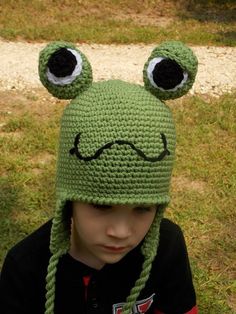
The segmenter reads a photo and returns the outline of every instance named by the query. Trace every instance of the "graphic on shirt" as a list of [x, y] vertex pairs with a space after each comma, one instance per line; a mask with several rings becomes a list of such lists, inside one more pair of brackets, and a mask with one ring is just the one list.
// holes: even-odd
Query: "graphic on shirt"
[[[143, 300], [138, 300], [134, 305], [132, 310], [132, 314], [142, 314], [146, 313], [149, 308], [150, 308], [152, 303], [153, 303], [153, 300], [155, 293], [149, 297]], [[121, 302], [123, 303], [118, 303], [113, 305], [113, 314], [122, 314], [122, 307], [124, 306], [125, 302]]]

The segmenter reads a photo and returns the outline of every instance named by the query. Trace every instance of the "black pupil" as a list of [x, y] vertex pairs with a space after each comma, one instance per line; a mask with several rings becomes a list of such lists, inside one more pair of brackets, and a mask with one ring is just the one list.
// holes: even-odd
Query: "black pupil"
[[169, 59], [163, 59], [161, 62], [157, 63], [153, 71], [153, 79], [157, 86], [162, 88], [166, 90], [171, 89], [175, 87], [180, 84], [184, 77], [183, 75], [183, 71], [182, 69], [176, 61]]
[[61, 48], [52, 54], [48, 61], [48, 67], [51, 73], [55, 75], [57, 77], [64, 77], [72, 74], [75, 68], [77, 63], [76, 58], [70, 51], [65, 48]]

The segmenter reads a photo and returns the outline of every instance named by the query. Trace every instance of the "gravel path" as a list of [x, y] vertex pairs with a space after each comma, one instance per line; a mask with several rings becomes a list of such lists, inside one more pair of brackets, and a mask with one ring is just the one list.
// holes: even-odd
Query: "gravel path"
[[[99, 45], [95, 44], [91, 45], [83, 44], [79, 47], [87, 56], [92, 64], [95, 81], [111, 79], [119, 79], [142, 84], [142, 72], [143, 66], [155, 45]], [[190, 93], [207, 94], [218, 96], [225, 92], [230, 92], [236, 88], [236, 47], [193, 47], [199, 61], [199, 67], [197, 79]], [[46, 44], [34, 44], [19, 42], [9, 42], [0, 40], [0, 49], [1, 53], [0, 64], [1, 73], [0, 86], [0, 90], [23, 89], [38, 87], [42, 86], [38, 78], [37, 68], [39, 52]]]

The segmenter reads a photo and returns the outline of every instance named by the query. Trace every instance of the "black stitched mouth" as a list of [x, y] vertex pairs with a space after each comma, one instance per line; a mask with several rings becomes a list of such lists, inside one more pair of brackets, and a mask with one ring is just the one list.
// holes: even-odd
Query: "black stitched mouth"
[[153, 162], [161, 161], [166, 155], [170, 155], [170, 151], [167, 148], [167, 143], [166, 136], [162, 133], [160, 133], [162, 139], [163, 145], [163, 150], [158, 156], [154, 157], [150, 157], [146, 156], [144, 152], [140, 149], [136, 148], [134, 144], [127, 141], [121, 140], [117, 140], [106, 144], [97, 150], [95, 154], [93, 156], [83, 157], [79, 151], [79, 146], [81, 133], [78, 133], [75, 138], [74, 143], [74, 147], [69, 151], [71, 155], [75, 154], [77, 158], [81, 160], [88, 161], [94, 160], [100, 157], [100, 156], [106, 148], [107, 149], [111, 148], [114, 144], [123, 145], [129, 145], [140, 157], [146, 161]]

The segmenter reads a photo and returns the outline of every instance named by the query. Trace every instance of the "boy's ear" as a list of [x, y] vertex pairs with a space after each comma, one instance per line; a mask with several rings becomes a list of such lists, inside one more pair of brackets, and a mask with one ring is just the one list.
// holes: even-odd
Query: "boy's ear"
[[63, 99], [70, 99], [74, 98], [91, 85], [92, 81], [92, 71], [91, 66], [85, 55], [78, 50], [73, 44], [64, 42], [52, 42], [47, 45], [40, 53], [38, 70], [40, 79], [42, 83], [48, 90], [51, 94], [58, 98]]
[[155, 95], [157, 98], [165, 100], [168, 99], [174, 99], [180, 97], [188, 92], [194, 83], [197, 71], [198, 62], [196, 57], [192, 50], [181, 42], [175, 41], [169, 41], [163, 43], [152, 51], [151, 55], [144, 66], [143, 73], [143, 77], [145, 88]]

